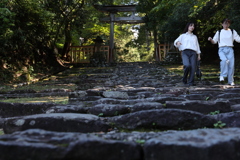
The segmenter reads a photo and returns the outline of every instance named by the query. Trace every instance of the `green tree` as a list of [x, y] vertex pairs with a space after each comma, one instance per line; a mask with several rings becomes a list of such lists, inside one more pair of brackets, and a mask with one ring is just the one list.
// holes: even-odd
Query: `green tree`
[[4, 51], [0, 54], [7, 56], [6, 60], [8, 65], [14, 66], [13, 68], [17, 69], [21, 69], [22, 65], [30, 65], [34, 63], [35, 59], [39, 53], [38, 54], [39, 47], [44, 46], [45, 41], [48, 31], [49, 27], [46, 21], [50, 20], [51, 16], [48, 12], [44, 10], [39, 1], [35, 0], [20, 0], [16, 1], [10, 1], [5, 5], [12, 14], [12, 19], [11, 23], [14, 23], [7, 29], [11, 31], [11, 35], [5, 43], [1, 51]]
[[[44, 6], [44, 10], [45, 9], [53, 14], [53, 18], [50, 22], [52, 29], [49, 34], [51, 38], [50, 47], [50, 48], [55, 49], [58, 42], [62, 42], [63, 43], [63, 47], [61, 52], [60, 53], [54, 53], [56, 54], [60, 54], [62, 58], [67, 56], [65, 55], [69, 52], [69, 48], [71, 44], [72, 40], [72, 36], [75, 30], [76, 31], [80, 31], [76, 29], [78, 28], [82, 28], [85, 22], [87, 14], [85, 12], [84, 7], [85, 1], [83, 0], [59, 0], [55, 1], [43, 1]], [[56, 50], [52, 50], [54, 51], [56, 52]]]
[[11, 12], [7, 7], [7, 0], [2, 0], [1, 4], [0, 5], [0, 20], [2, 23], [0, 27], [0, 43], [3, 45], [0, 48], [0, 68], [4, 68], [5, 61], [9, 60], [8, 59], [7, 56], [8, 56], [7, 54], [9, 46], [7, 45], [11, 45], [8, 42], [13, 34], [13, 32], [11, 28], [12, 27], [14, 26], [14, 13]]

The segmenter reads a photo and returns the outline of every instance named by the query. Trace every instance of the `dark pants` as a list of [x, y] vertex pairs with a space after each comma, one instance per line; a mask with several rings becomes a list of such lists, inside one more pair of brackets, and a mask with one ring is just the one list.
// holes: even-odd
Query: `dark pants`
[[[194, 80], [196, 68], [197, 53], [195, 51], [186, 49], [182, 53], [182, 59], [184, 67], [184, 71], [183, 80], [182, 78], [183, 82], [183, 83], [187, 84], [188, 83], [190, 85], [194, 84]], [[188, 76], [189, 74], [189, 78]]]

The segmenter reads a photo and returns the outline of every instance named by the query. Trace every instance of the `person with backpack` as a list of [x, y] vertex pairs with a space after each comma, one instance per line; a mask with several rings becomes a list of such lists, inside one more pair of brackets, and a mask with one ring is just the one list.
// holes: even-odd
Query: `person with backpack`
[[[196, 65], [197, 59], [200, 60], [200, 53], [201, 53], [198, 41], [198, 39], [195, 32], [195, 27], [194, 23], [190, 22], [188, 22], [183, 32], [174, 42], [175, 47], [177, 47], [181, 52], [182, 50], [182, 58], [184, 69], [184, 71], [182, 81], [183, 83], [188, 85], [191, 86], [195, 86], [194, 81], [195, 73], [196, 69]], [[189, 74], [189, 78], [188, 76]]]
[[234, 40], [239, 43], [240, 43], [240, 38], [238, 34], [235, 30], [229, 28], [231, 21], [228, 19], [224, 19], [222, 22], [222, 29], [216, 32], [213, 38], [209, 37], [208, 40], [209, 41], [213, 44], [219, 43], [218, 44], [218, 48], [219, 46], [218, 53], [219, 57], [221, 61], [220, 64], [220, 76], [219, 78], [220, 82], [224, 81], [224, 78], [227, 77], [228, 79], [228, 84], [233, 86], [235, 85], [234, 80], [234, 62], [235, 64], [233, 45]]

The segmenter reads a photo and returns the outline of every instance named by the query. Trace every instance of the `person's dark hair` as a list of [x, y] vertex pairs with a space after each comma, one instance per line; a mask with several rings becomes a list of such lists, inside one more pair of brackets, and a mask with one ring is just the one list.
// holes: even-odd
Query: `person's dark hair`
[[194, 24], [194, 27], [193, 34], [197, 35], [196, 34], [196, 24], [194, 22], [191, 22], [187, 23], [187, 24], [184, 29], [183, 32], [184, 33], [188, 32], [188, 27], [193, 24]]
[[231, 20], [230, 20], [226, 18], [222, 20], [222, 24], [226, 22], [230, 24], [231, 24]]

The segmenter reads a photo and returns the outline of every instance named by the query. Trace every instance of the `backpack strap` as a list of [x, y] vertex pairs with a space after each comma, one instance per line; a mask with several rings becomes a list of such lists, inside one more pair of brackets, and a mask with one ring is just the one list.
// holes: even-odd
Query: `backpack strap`
[[219, 32], [219, 36], [218, 39], [219, 37], [218, 43], [220, 43], [220, 35], [221, 29], [217, 32]]

